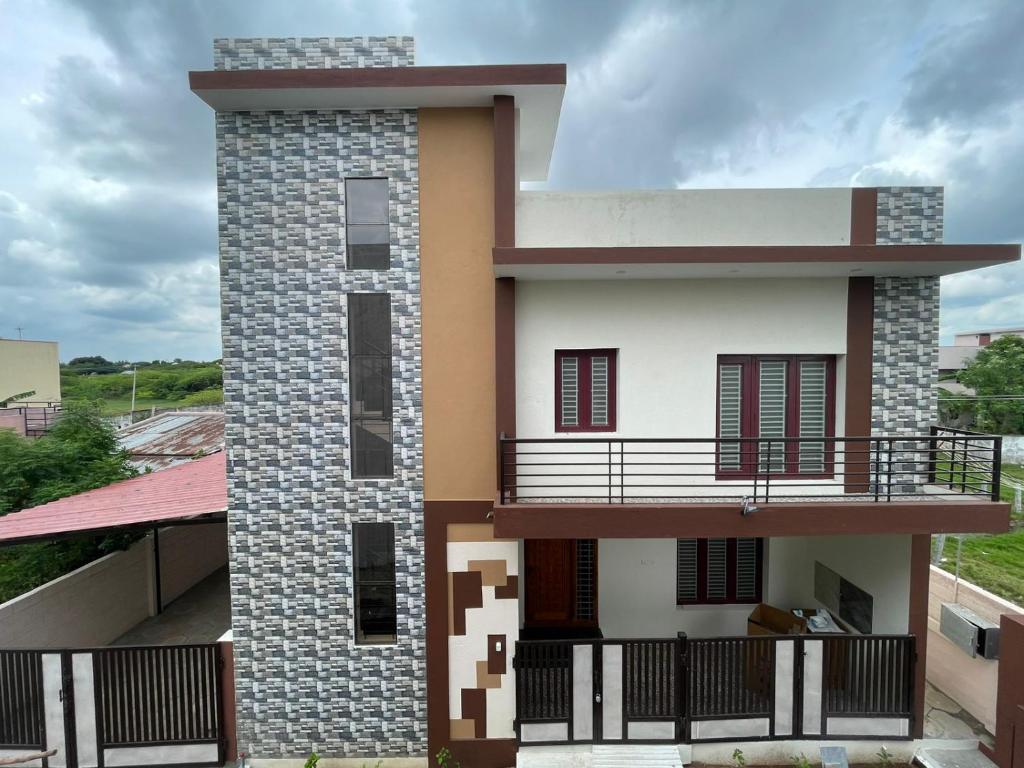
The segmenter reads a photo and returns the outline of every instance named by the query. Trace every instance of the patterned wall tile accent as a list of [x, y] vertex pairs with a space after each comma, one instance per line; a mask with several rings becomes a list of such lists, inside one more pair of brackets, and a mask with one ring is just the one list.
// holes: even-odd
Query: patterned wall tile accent
[[220, 38], [214, 40], [214, 69], [219, 70], [293, 69], [389, 67], [410, 66], [414, 65], [414, 38], [405, 36], [365, 37], [274, 38]]
[[514, 676], [512, 672], [512, 648], [518, 637], [519, 616], [518, 593], [518, 542], [494, 540], [492, 525], [462, 525], [458, 537], [449, 536], [447, 555], [449, 587], [449, 699], [450, 737], [454, 740], [478, 738], [513, 738], [515, 710]]
[[876, 238], [877, 244], [907, 244], [940, 243], [943, 238], [944, 206], [944, 191], [942, 187], [884, 187], [878, 189]]
[[[417, 113], [409, 110], [382, 111], [234, 113], [217, 114], [218, 175], [223, 337], [230, 508], [231, 595], [240, 748], [257, 757], [302, 757], [312, 749], [329, 756], [413, 756], [426, 754], [425, 639]], [[394, 480], [351, 480], [346, 294], [359, 290], [391, 293], [395, 470]], [[398, 641], [390, 647], [355, 644], [351, 524], [362, 521], [393, 522], [396, 534]], [[345, 267], [345, 176], [386, 176], [390, 181], [391, 270], [349, 272]]]
[[[937, 418], [936, 388], [938, 359], [939, 278], [935, 277], [875, 278], [872, 389], [872, 428], [874, 434], [927, 434], [928, 428]], [[941, 187], [879, 188], [876, 237], [878, 244], [941, 242], [943, 227], [943, 191]]]

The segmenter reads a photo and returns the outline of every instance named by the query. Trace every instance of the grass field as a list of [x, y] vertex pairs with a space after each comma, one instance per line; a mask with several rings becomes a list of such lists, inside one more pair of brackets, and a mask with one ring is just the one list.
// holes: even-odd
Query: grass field
[[[960, 574], [962, 578], [1017, 604], [1024, 606], [1024, 528], [1006, 534], [964, 536], [961, 558]], [[952, 573], [956, 568], [957, 538], [949, 535], [944, 546], [942, 568]], [[1002, 468], [1004, 477], [1018, 480], [1024, 483], [1024, 465], [1004, 464]], [[1005, 482], [1001, 488], [1001, 498], [1011, 504], [1014, 499], [1014, 490]], [[1011, 513], [1011, 525], [1019, 526], [1024, 522], [1019, 515]]]
[[[128, 413], [131, 408], [131, 397], [126, 398], [120, 398], [106, 399], [102, 401], [102, 411], [104, 415], [118, 415]], [[154, 407], [159, 408], [171, 408], [183, 405], [181, 401], [166, 399], [150, 399], [136, 398], [135, 405], [135, 410], [146, 410]]]

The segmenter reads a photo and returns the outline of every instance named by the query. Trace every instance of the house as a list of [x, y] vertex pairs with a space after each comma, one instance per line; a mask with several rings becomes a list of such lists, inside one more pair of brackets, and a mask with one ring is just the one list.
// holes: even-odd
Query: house
[[61, 398], [58, 342], [0, 338], [0, 429], [12, 429], [20, 435], [37, 436], [44, 433], [59, 415]]
[[954, 338], [954, 344], [939, 346], [939, 373], [948, 373], [963, 369], [968, 364], [974, 360], [981, 348], [1004, 336], [1024, 336], [1024, 328], [1005, 328], [980, 331], [972, 331], [957, 333]]
[[999, 455], [995, 439], [934, 429], [939, 276], [1018, 260], [1018, 245], [944, 245], [942, 188], [577, 191], [524, 191], [519, 184], [547, 178], [566, 81], [564, 64], [414, 67], [411, 38], [391, 38], [221, 39], [214, 43], [215, 70], [190, 73], [190, 88], [216, 112], [230, 553], [238, 743], [255, 764], [278, 757], [298, 763], [310, 750], [336, 757], [421, 758], [446, 747], [467, 766], [509, 766], [538, 745], [668, 744], [707, 762], [715, 749], [742, 747], [751, 759], [772, 742], [911, 744], [922, 736], [930, 534], [1008, 530], [1009, 506], [998, 501]]

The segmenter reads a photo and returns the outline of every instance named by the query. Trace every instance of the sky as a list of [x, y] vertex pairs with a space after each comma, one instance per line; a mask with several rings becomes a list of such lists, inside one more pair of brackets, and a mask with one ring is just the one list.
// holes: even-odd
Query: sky
[[[762, 187], [937, 184], [946, 186], [946, 242], [1024, 242], [1024, 25], [1024, 2], [892, 0], [586, 0], [448, 0], [439, 3], [396, 0], [0, 0], [0, 337], [57, 339], [63, 360], [96, 353], [111, 359], [212, 359], [220, 356], [213, 112], [188, 90], [187, 71], [212, 68], [213, 37], [413, 34], [420, 65], [567, 62], [568, 82], [549, 180], [543, 189]], [[941, 335], [946, 343], [957, 329], [1024, 325], [1024, 265], [1012, 264], [942, 279]]]

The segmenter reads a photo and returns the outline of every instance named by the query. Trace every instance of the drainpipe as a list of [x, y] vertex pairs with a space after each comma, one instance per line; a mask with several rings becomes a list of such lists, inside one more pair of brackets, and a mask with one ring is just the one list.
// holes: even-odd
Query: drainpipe
[[158, 528], [154, 527], [152, 531], [154, 574], [154, 586], [156, 610], [158, 616], [162, 611], [161, 577], [160, 564], [160, 552]]

